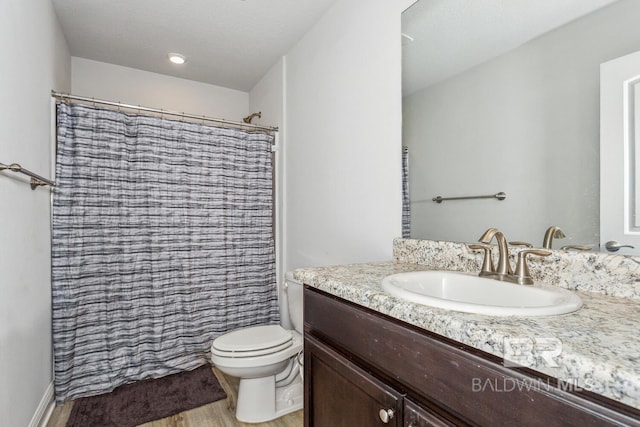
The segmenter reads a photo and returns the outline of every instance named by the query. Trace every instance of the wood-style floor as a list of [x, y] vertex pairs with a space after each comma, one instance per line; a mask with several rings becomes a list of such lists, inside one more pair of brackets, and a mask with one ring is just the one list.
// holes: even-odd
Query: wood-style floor
[[[227, 394], [227, 399], [215, 402], [159, 420], [143, 424], [142, 427], [303, 427], [303, 411], [298, 411], [269, 422], [256, 424], [248, 424], [237, 421], [235, 417], [235, 404], [237, 397], [239, 379], [227, 377], [215, 368], [213, 368], [214, 373]], [[67, 402], [66, 404], [56, 407], [46, 427], [65, 427], [72, 408], [73, 402]]]

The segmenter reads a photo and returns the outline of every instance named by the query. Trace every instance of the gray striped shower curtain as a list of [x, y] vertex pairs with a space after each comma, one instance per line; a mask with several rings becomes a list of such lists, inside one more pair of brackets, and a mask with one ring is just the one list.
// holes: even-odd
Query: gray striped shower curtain
[[192, 369], [208, 361], [208, 351], [213, 339], [229, 330], [252, 325], [278, 322], [274, 245], [272, 223], [272, 134], [205, 125], [92, 107], [60, 103], [57, 107], [58, 142], [55, 191], [53, 199], [52, 276], [53, 332], [56, 402], [107, 392], [124, 383]]
[[402, 148], [402, 221], [402, 238], [410, 238], [411, 230], [411, 211], [409, 187], [409, 156], [408, 147], [404, 146]]

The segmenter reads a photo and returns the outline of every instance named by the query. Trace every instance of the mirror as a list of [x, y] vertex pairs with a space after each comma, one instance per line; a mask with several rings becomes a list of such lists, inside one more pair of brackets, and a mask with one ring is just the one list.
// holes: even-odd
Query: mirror
[[628, 83], [628, 99], [629, 129], [628, 128], [630, 144], [633, 148], [634, 157], [631, 168], [635, 173], [633, 183], [633, 197], [634, 205], [631, 217], [632, 219], [631, 231], [636, 233], [640, 232], [640, 174], [637, 173], [640, 165], [640, 137], [639, 133], [640, 125], [640, 77]]
[[601, 221], [600, 228], [601, 246], [620, 253], [640, 255], [640, 184], [640, 149], [637, 129], [640, 124], [640, 105], [638, 101], [640, 82], [640, 50], [631, 54], [616, 58], [600, 65], [600, 106], [601, 110], [600, 121], [600, 179], [601, 187], [600, 202], [601, 206], [600, 215]]
[[[600, 196], [599, 163], [599, 68], [602, 63], [638, 50], [640, 46], [640, 3], [636, 0], [552, 0], [536, 2], [517, 0], [420, 0], [403, 14], [403, 144], [408, 150], [411, 238], [473, 242], [489, 227], [498, 227], [512, 241], [526, 241], [541, 247], [545, 230], [552, 225], [561, 227], [567, 237], [554, 243], [554, 248], [569, 245], [585, 245], [597, 250], [599, 246]], [[449, 197], [491, 195], [500, 192], [507, 194], [502, 201], [495, 198], [433, 202], [435, 196]]]

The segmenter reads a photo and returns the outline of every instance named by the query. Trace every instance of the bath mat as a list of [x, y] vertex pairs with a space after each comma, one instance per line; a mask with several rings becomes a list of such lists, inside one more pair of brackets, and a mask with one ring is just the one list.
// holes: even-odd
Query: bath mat
[[74, 403], [66, 427], [132, 427], [163, 418], [219, 400], [226, 398], [226, 394], [208, 364], [191, 371], [182, 372], [157, 379], [144, 380], [118, 387], [113, 392], [100, 395], [77, 399]]

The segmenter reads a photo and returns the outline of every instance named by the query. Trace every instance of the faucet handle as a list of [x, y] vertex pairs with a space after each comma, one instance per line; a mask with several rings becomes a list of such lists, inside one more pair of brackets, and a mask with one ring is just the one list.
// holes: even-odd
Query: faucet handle
[[527, 248], [532, 248], [533, 246], [531, 243], [522, 241], [511, 241], [510, 240], [509, 245], [516, 246], [523, 246]]
[[533, 280], [530, 275], [527, 262], [527, 255], [531, 254], [538, 256], [547, 256], [551, 255], [551, 251], [546, 250], [542, 249], [522, 249], [518, 254], [518, 256], [515, 274], [516, 275], [517, 283], [525, 285], [529, 285], [533, 284]]
[[588, 246], [578, 245], [565, 245], [567, 246], [563, 246], [559, 249], [567, 251], [573, 249], [573, 250], [582, 251], [590, 251], [592, 248]]
[[493, 263], [492, 254], [492, 246], [484, 244], [467, 244], [468, 248], [474, 250], [484, 250], [484, 258], [482, 268], [480, 274], [481, 276], [485, 273], [491, 273], [495, 271], [495, 268]]

